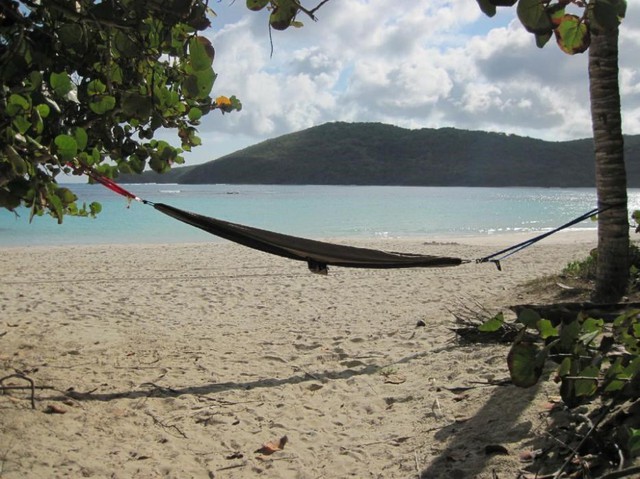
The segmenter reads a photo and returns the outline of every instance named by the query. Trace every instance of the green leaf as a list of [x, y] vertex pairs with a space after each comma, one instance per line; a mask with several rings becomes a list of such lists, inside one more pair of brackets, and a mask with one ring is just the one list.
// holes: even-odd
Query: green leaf
[[93, 202], [89, 205], [90, 209], [90, 214], [93, 218], [94, 217], [102, 211], [102, 207], [100, 203], [96, 202]]
[[210, 41], [206, 38], [201, 36], [192, 37], [189, 42], [189, 58], [191, 66], [196, 73], [201, 71], [210, 69], [214, 59], [215, 51]]
[[33, 124], [24, 117], [25, 116], [20, 115], [18, 116], [17, 116], [13, 119], [12, 124], [19, 133], [24, 135], [30, 128]]
[[576, 397], [588, 396], [592, 396], [596, 392], [598, 384], [597, 377], [599, 373], [599, 368], [595, 366], [589, 366], [581, 371], [578, 375], [584, 378], [588, 378], [590, 377], [594, 378], [593, 380], [589, 379], [573, 379], [574, 383], [574, 389]]
[[140, 47], [136, 43], [130, 36], [122, 31], [117, 30], [115, 34], [113, 44], [115, 48], [122, 56], [127, 57], [134, 57], [138, 52]]
[[290, 26], [298, 11], [298, 7], [294, 0], [278, 0], [278, 6], [271, 12], [269, 22], [271, 27], [277, 30], [284, 30]]
[[81, 25], [79, 24], [68, 22], [70, 23], [64, 23], [61, 27], [57, 29], [57, 38], [65, 45], [63, 46], [78, 53], [82, 53], [86, 52], [87, 48], [85, 41], [84, 31]]
[[35, 107], [35, 108], [43, 119], [48, 117], [50, 113], [50, 107], [46, 104], [40, 104]]
[[546, 45], [553, 35], [553, 31], [550, 31], [545, 33], [539, 34], [535, 34], [536, 44], [537, 48], [542, 48]]
[[604, 320], [600, 319], [592, 318], [589, 317], [583, 321], [582, 326], [582, 333], [602, 332], [604, 324]]
[[254, 11], [258, 11], [262, 9], [268, 5], [269, 4], [269, 0], [247, 0], [246, 5], [248, 9]]
[[151, 98], [146, 96], [141, 95], [135, 92], [123, 92], [121, 99], [121, 104], [124, 115], [131, 118], [137, 118], [143, 120], [147, 120], [152, 113], [153, 105]]
[[10, 161], [11, 165], [13, 171], [16, 175], [21, 176], [27, 173], [27, 165], [25, 161], [19, 153], [10, 145], [6, 145], [4, 149], [4, 153]]
[[482, 12], [489, 17], [494, 17], [497, 11], [496, 6], [493, 4], [488, 0], [477, 0], [477, 2]]
[[76, 155], [78, 150], [78, 146], [76, 141], [74, 137], [65, 134], [61, 134], [56, 137], [54, 141], [58, 155], [65, 161], [72, 160]]
[[570, 373], [572, 366], [572, 359], [569, 357], [565, 357], [562, 361], [558, 369], [557, 374], [562, 378]]
[[73, 203], [77, 200], [77, 197], [70, 189], [62, 187], [63, 188], [58, 188], [55, 192], [57, 196], [61, 199], [63, 205], [67, 205]]
[[580, 18], [574, 15], [564, 15], [559, 24], [554, 31], [558, 45], [564, 52], [572, 55], [586, 51], [590, 44], [590, 36], [588, 28], [586, 24], [582, 22]]
[[15, 195], [3, 188], [0, 188], [0, 208], [5, 208], [11, 211], [20, 206], [21, 201], [19, 197]]
[[580, 326], [579, 321], [575, 320], [569, 323], [563, 323], [560, 329], [560, 337], [559, 348], [560, 352], [567, 353], [572, 351], [580, 333]]
[[63, 222], [64, 212], [62, 200], [55, 194], [49, 193], [46, 198], [47, 198], [47, 202], [50, 209], [52, 216], [58, 219], [58, 224], [61, 224]]
[[191, 121], [199, 121], [202, 116], [202, 110], [196, 107], [193, 107], [189, 109], [189, 111], [188, 116]]
[[95, 113], [101, 115], [111, 110], [115, 107], [116, 103], [115, 97], [108, 95], [98, 97], [89, 104], [89, 108]]
[[39, 90], [42, 82], [42, 73], [35, 71], [31, 71], [28, 78], [26, 85], [27, 90], [31, 92], [37, 90]]
[[17, 94], [10, 94], [8, 101], [8, 105], [17, 107], [25, 111], [29, 110], [30, 106], [29, 102], [26, 98], [21, 95]]
[[553, 25], [543, 3], [539, 0], [519, 0], [517, 7], [517, 15], [526, 30], [535, 34], [544, 34], [553, 30]]
[[558, 336], [559, 332], [557, 327], [554, 327], [550, 320], [544, 319], [540, 319], [537, 323], [537, 328], [540, 332], [540, 336], [542, 339], [546, 339], [550, 337], [554, 337]]
[[106, 90], [106, 86], [103, 82], [98, 79], [96, 79], [88, 83], [87, 88], [87, 93], [89, 96], [93, 96], [101, 94], [105, 92]]
[[507, 358], [508, 365], [512, 381], [515, 386], [526, 388], [535, 385], [541, 376], [543, 368], [543, 361], [540, 360], [539, 353], [540, 351], [538, 347], [531, 343], [517, 343], [512, 346]]
[[207, 70], [200, 71], [188, 76], [183, 83], [183, 87], [186, 91], [186, 96], [197, 99], [207, 99], [213, 87], [216, 76], [211, 67]]
[[520, 312], [518, 316], [517, 321], [524, 325], [526, 328], [536, 329], [538, 321], [541, 319], [539, 314], [535, 311], [531, 309], [525, 308]]
[[86, 132], [83, 128], [79, 127], [75, 127], [72, 131], [75, 139], [77, 143], [77, 148], [81, 151], [86, 149], [88, 141], [88, 136]]
[[482, 332], [493, 332], [497, 331], [501, 328], [504, 323], [504, 316], [502, 312], [500, 312], [493, 317], [486, 321], [478, 327], [478, 330]]
[[60, 97], [65, 97], [73, 88], [71, 80], [69, 76], [66, 72], [56, 73], [51, 73], [49, 82], [55, 94]]

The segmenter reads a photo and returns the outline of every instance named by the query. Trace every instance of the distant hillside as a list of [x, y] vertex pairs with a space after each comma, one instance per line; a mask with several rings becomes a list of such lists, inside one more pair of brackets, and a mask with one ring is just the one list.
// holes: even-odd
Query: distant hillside
[[[144, 178], [126, 178], [130, 181], [175, 182], [187, 184], [318, 184], [440, 186], [492, 186], [592, 187], [595, 183], [593, 143], [591, 139], [562, 142], [549, 142], [520, 136], [448, 128], [411, 130], [378, 123], [341, 123], [329, 123], [262, 142], [205, 164], [175, 169], [171, 175], [144, 174]], [[625, 150], [630, 187], [640, 187], [640, 135], [625, 136]]]

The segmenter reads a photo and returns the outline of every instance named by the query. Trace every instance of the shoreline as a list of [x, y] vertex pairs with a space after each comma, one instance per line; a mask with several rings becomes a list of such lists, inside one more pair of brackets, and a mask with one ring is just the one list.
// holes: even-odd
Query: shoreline
[[[359, 245], [369, 245], [374, 248], [376, 244], [394, 243], [411, 243], [434, 244], [438, 243], [492, 246], [499, 246], [519, 243], [533, 238], [547, 232], [545, 231], [537, 232], [517, 232], [463, 235], [406, 236], [400, 237], [388, 237], [384, 236], [368, 237], [343, 237], [309, 238], [322, 242]], [[151, 247], [160, 246], [185, 246], [208, 245], [214, 246], [233, 243], [225, 239], [212, 235], [212, 241], [185, 242], [125, 242], [91, 243], [13, 244], [0, 244], [0, 250], [36, 249], [41, 248], [65, 248], [143, 246]], [[597, 229], [589, 230], [573, 230], [559, 231], [542, 240], [546, 244], [561, 244], [597, 242]]]

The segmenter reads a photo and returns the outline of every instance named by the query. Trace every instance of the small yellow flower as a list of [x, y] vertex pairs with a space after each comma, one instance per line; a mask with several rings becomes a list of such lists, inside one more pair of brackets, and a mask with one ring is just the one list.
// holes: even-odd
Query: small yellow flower
[[225, 96], [220, 96], [216, 98], [216, 104], [218, 107], [231, 106], [231, 102], [229, 98]]

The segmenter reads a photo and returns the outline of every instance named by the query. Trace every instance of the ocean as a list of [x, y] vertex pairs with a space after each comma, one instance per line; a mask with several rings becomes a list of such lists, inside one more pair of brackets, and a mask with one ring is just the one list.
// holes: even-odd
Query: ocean
[[[536, 233], [550, 230], [596, 207], [595, 189], [423, 187], [236, 185], [205, 185], [137, 184], [124, 186], [139, 197], [209, 216], [293, 235], [319, 239], [342, 238], [445, 238], [525, 232]], [[100, 185], [69, 184], [81, 201], [102, 203], [103, 210], [95, 219], [66, 217], [62, 226], [49, 216], [36, 217], [30, 224], [28, 210], [22, 209], [16, 214], [0, 209], [0, 246], [113, 244], [120, 243], [191, 243], [224, 241], [207, 233], [179, 222], [141, 203], [128, 201]], [[629, 194], [629, 210], [640, 209], [640, 189], [630, 189]], [[588, 220], [571, 227], [575, 230], [596, 229], [596, 222]]]

